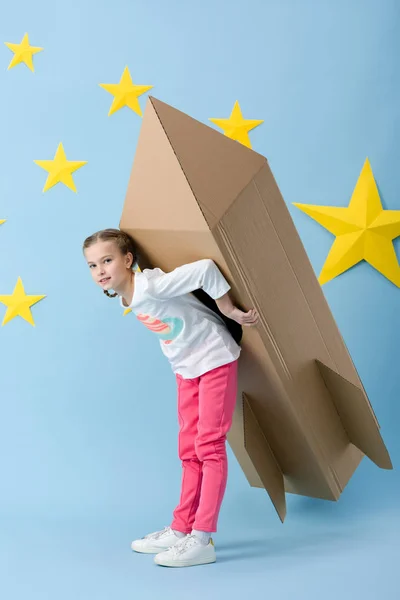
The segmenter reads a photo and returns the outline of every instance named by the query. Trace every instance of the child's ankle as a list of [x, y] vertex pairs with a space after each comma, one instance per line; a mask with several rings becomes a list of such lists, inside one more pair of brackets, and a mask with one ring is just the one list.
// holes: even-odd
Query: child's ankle
[[171, 528], [173, 532], [178, 538], [182, 538], [186, 536], [186, 534], [185, 533]]
[[201, 542], [201, 543], [205, 545], [209, 544], [211, 536], [212, 535], [208, 532], [197, 530], [193, 529], [191, 533], [197, 537]]

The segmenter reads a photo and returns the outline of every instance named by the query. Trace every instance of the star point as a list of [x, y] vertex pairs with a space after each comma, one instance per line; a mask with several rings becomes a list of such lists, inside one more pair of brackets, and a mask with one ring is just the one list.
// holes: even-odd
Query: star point
[[58, 183], [62, 183], [67, 187], [76, 193], [77, 191], [72, 175], [78, 169], [87, 164], [87, 161], [71, 161], [67, 160], [64, 148], [62, 142], [58, 146], [53, 160], [34, 160], [35, 163], [49, 173], [43, 189], [43, 193], [47, 191]]
[[30, 46], [29, 41], [29, 37], [26, 32], [22, 40], [19, 44], [13, 43], [5, 42], [5, 45], [15, 54], [9, 64], [7, 71], [21, 63], [23, 63], [34, 73], [33, 59], [33, 55], [44, 50], [40, 47]]
[[128, 66], [126, 66], [118, 84], [100, 84], [98, 85], [114, 96], [113, 101], [109, 110], [108, 116], [110, 116], [122, 108], [126, 106], [139, 115], [142, 116], [142, 112], [138, 98], [154, 87], [151, 85], [138, 85], [133, 83]]
[[264, 122], [264, 120], [244, 119], [241, 110], [238, 100], [236, 101], [233, 108], [229, 119], [213, 118], [208, 119], [222, 129], [225, 136], [239, 142], [249, 148], [252, 148], [248, 132]]
[[18, 315], [34, 327], [35, 325], [30, 308], [32, 306], [47, 296], [43, 295], [26, 295], [21, 277], [18, 277], [18, 279], [12, 294], [10, 295], [0, 295], [0, 303], [4, 304], [7, 308], [7, 310], [3, 319], [2, 327]]
[[367, 158], [364, 163], [351, 197], [348, 207], [317, 206], [295, 203], [293, 204], [313, 219], [335, 236], [334, 240], [318, 279], [321, 285], [330, 281], [364, 260], [396, 286], [400, 288], [400, 268], [392, 241], [400, 235], [400, 210], [384, 210], [381, 201], [369, 159]]

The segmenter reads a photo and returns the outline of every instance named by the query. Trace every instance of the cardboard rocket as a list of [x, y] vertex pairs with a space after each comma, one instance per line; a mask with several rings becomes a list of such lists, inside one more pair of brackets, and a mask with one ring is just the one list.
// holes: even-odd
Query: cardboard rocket
[[119, 227], [130, 233], [137, 242], [140, 254], [138, 263], [141, 269], [158, 266], [167, 272], [182, 264], [205, 258], [213, 259], [231, 285], [231, 298], [241, 309], [256, 308], [261, 318], [257, 327], [243, 328], [237, 404], [228, 441], [250, 485], [265, 488], [282, 522], [286, 514], [285, 492], [324, 499], [337, 500], [365, 454], [382, 469], [392, 469], [390, 457], [381, 436], [378, 422], [270, 168], [266, 158], [151, 96], [147, 102]]

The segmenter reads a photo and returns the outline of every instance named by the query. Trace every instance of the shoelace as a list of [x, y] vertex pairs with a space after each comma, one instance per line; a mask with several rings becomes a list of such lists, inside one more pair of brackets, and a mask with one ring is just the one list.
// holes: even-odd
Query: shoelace
[[144, 536], [144, 539], [158, 539], [164, 535], [168, 532], [169, 533], [170, 526], [167, 526], [165, 528], [158, 532], [147, 534], [148, 535]]
[[191, 534], [182, 539], [169, 549], [174, 555], [178, 555], [183, 553], [185, 551], [190, 547], [197, 544], [199, 542], [194, 534]]

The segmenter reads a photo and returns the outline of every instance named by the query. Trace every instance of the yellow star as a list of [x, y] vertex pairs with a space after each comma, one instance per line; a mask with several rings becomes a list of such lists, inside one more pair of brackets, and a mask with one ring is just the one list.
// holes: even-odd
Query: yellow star
[[33, 326], [35, 326], [30, 309], [30, 307], [47, 296], [30, 295], [26, 295], [21, 278], [19, 277], [18, 279], [12, 295], [0, 295], [0, 302], [7, 306], [7, 310], [2, 323], [2, 327], [15, 317], [20, 316]]
[[224, 131], [224, 135], [243, 144], [249, 148], [252, 148], [248, 132], [264, 122], [263, 120], [256, 120], [244, 119], [238, 101], [236, 101], [230, 116], [229, 119], [218, 119], [210, 118], [209, 120], [218, 126]]
[[14, 56], [11, 61], [8, 67], [8, 70], [23, 62], [25, 63], [32, 72], [34, 72], [33, 59], [33, 55], [43, 50], [43, 48], [39, 47], [29, 46], [29, 38], [26, 32], [20, 44], [11, 43], [5, 42], [5, 44], [13, 53], [14, 51]]
[[400, 287], [400, 270], [392, 240], [400, 235], [400, 210], [387, 210], [383, 209], [368, 157], [364, 164], [355, 187], [348, 207], [330, 207], [306, 205], [293, 203], [299, 208], [336, 236], [325, 263], [319, 277], [319, 282], [323, 284], [338, 276], [363, 260], [368, 263], [398, 287]]
[[126, 66], [124, 70], [119, 83], [117, 84], [98, 84], [104, 89], [113, 95], [114, 99], [111, 105], [108, 115], [109, 116], [125, 106], [127, 106], [142, 117], [142, 113], [138, 98], [140, 96], [154, 87], [151, 85], [137, 85], [133, 83], [130, 73], [129, 68]]
[[42, 192], [45, 192], [58, 183], [62, 183], [75, 192], [77, 191], [71, 174], [88, 162], [86, 161], [68, 161], [62, 144], [60, 142], [53, 160], [34, 160], [34, 162], [49, 173]]
[[6, 222], [6, 220], [4, 219], [2, 220], [0, 220], [0, 225]]

